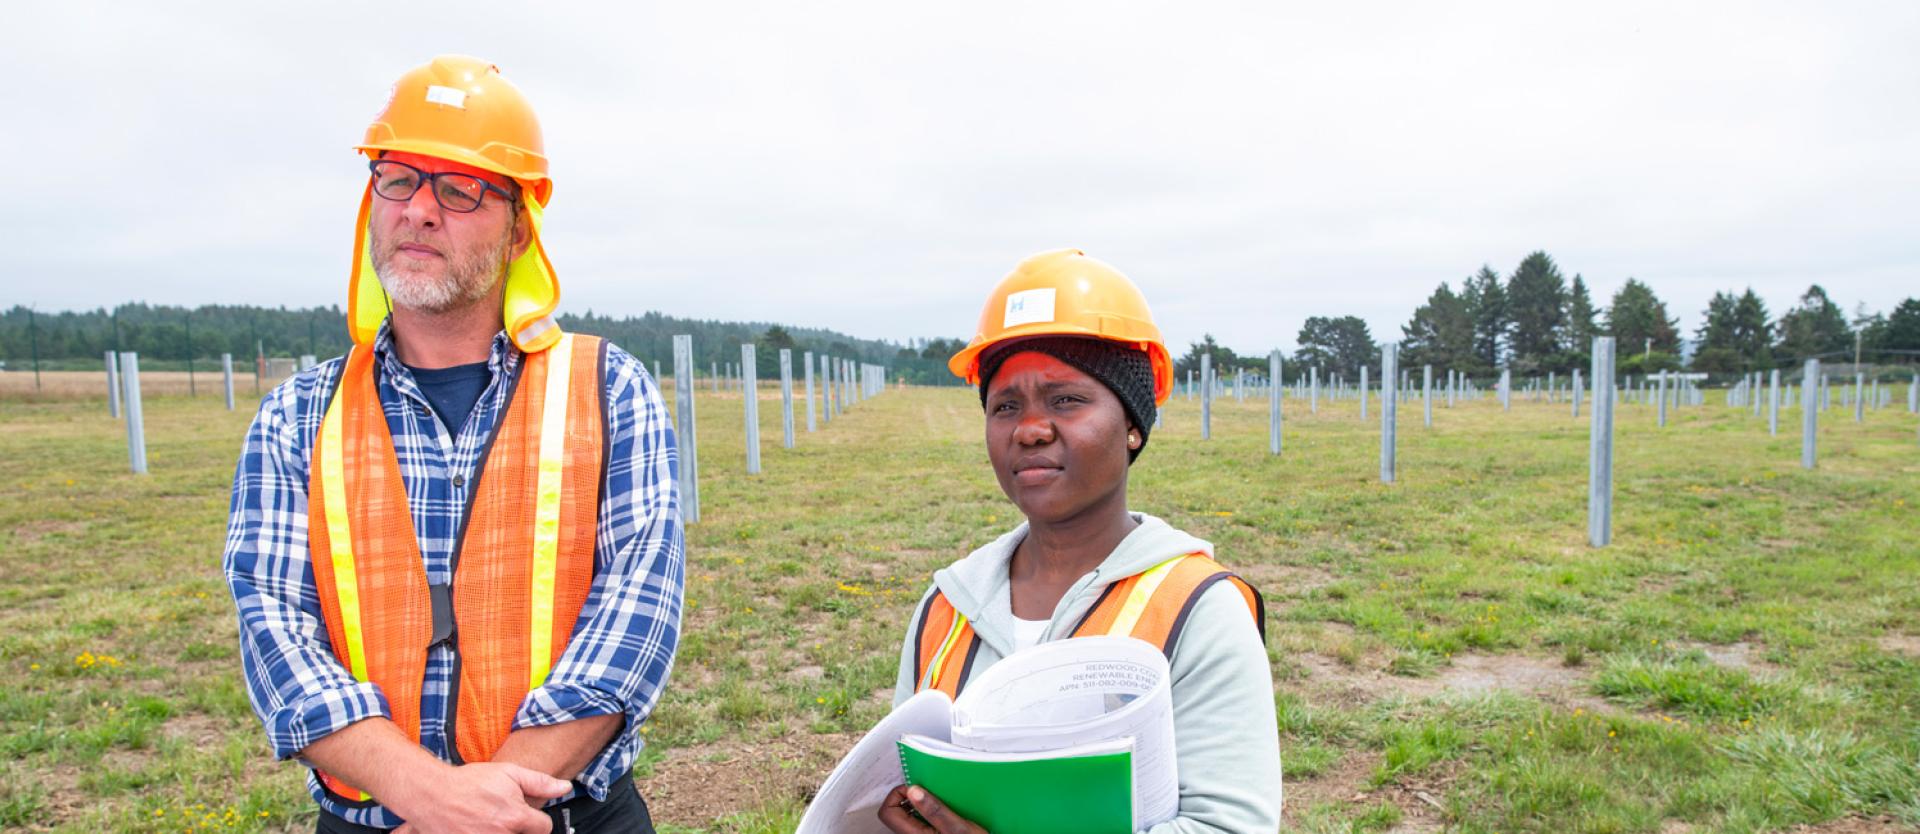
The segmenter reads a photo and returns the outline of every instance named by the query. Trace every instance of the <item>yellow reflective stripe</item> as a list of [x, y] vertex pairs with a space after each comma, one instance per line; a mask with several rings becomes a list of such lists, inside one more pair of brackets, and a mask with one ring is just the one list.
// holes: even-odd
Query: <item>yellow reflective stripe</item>
[[[331, 562], [335, 586], [335, 594], [340, 612], [350, 670], [356, 680], [365, 682], [370, 679], [368, 675], [348, 506], [345, 487], [343, 437], [343, 401], [352, 382], [343, 379], [323, 419], [321, 447], [322, 485]], [[343, 365], [344, 374], [351, 363]]]
[[968, 621], [966, 616], [955, 610], [954, 621], [946, 638], [929, 664], [922, 689], [932, 689], [938, 687], [940, 671], [943, 667], [947, 658], [958, 642], [960, 636]]
[[540, 686], [550, 672], [562, 480], [572, 359], [573, 335], [565, 333], [555, 346], [544, 352], [547, 373], [540, 431], [531, 577], [530, 689]]
[[1151, 597], [1179, 561], [1185, 558], [1184, 554], [1162, 562], [1142, 574], [1108, 631], [1108, 635], [1129, 635], [1144, 612]]

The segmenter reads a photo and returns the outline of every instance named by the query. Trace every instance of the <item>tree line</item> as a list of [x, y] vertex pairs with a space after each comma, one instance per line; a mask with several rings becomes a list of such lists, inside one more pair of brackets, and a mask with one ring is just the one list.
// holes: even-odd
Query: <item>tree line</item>
[[[1585, 278], [1576, 272], [1569, 282], [1546, 251], [1530, 252], [1505, 279], [1488, 265], [1463, 280], [1457, 292], [1444, 280], [1401, 328], [1399, 355], [1402, 368], [1453, 369], [1484, 380], [1507, 368], [1520, 377], [1589, 368], [1592, 339], [1604, 335], [1617, 339], [1617, 372], [1636, 375], [1670, 369], [1730, 374], [1796, 366], [1807, 357], [1852, 362], [1856, 347], [1864, 360], [1897, 363], [1920, 362], [1920, 299], [1906, 298], [1887, 314], [1859, 315], [1850, 321], [1822, 287], [1813, 284], [1791, 308], [1774, 318], [1751, 287], [1740, 294], [1717, 292], [1709, 303], [1685, 360], [1678, 321], [1649, 285], [1630, 277], [1603, 308], [1595, 304]], [[1366, 323], [1356, 316], [1324, 317], [1308, 317], [1297, 337], [1298, 350], [1286, 358], [1284, 380], [1292, 383], [1317, 366], [1323, 379], [1334, 374], [1353, 382], [1362, 366], [1378, 369], [1380, 350]], [[1238, 356], [1207, 334], [1176, 361], [1177, 373], [1196, 372], [1202, 355], [1211, 355], [1213, 366], [1229, 372], [1236, 367], [1266, 373], [1267, 356]]]
[[[44, 365], [95, 368], [108, 350], [139, 352], [147, 368], [182, 366], [189, 358], [210, 363], [226, 352], [242, 364], [257, 355], [285, 358], [309, 354], [324, 359], [344, 353], [349, 345], [344, 310], [337, 306], [298, 308], [233, 305], [173, 306], [132, 303], [86, 311], [41, 312], [18, 305], [0, 314], [0, 361], [13, 369], [27, 369], [36, 355]], [[792, 348], [794, 379], [802, 379], [804, 350], [826, 355], [888, 366], [890, 377], [916, 384], [951, 384], [944, 361], [966, 343], [950, 339], [913, 340], [905, 343], [857, 338], [831, 330], [754, 322], [730, 322], [681, 318], [650, 312], [637, 316], [612, 317], [589, 312], [557, 316], [563, 329], [603, 336], [652, 366], [656, 360], [664, 373], [671, 374], [673, 335], [692, 334], [696, 374], [706, 376], [716, 363], [739, 365], [742, 343], [755, 343], [758, 378], [778, 380], [778, 349]]]
[[[1568, 281], [1547, 252], [1529, 253], [1505, 279], [1488, 265], [1463, 280], [1458, 291], [1444, 280], [1401, 328], [1401, 367], [1435, 366], [1486, 380], [1505, 367], [1522, 376], [1586, 369], [1593, 336], [1610, 335], [1618, 340], [1618, 371], [1624, 375], [1687, 369], [1723, 375], [1792, 366], [1810, 357], [1851, 362], [1856, 344], [1866, 360], [1899, 363], [1920, 362], [1920, 299], [1906, 298], [1888, 313], [1847, 317], [1821, 286], [1813, 285], [1787, 310], [1774, 318], [1754, 291], [1715, 293], [1684, 361], [1678, 321], [1650, 286], [1630, 277], [1604, 308], [1595, 304], [1588, 285], [1578, 272]], [[233, 354], [236, 358], [340, 355], [348, 346], [344, 312], [339, 306], [298, 308], [240, 305], [166, 306], [131, 303], [108, 309], [41, 313], [19, 305], [0, 314], [0, 361], [15, 369], [27, 367], [33, 356], [64, 366], [97, 362], [106, 350], [138, 351], [151, 368]], [[692, 334], [696, 373], [740, 361], [740, 344], [755, 343], [759, 379], [778, 379], [778, 349], [793, 349], [796, 380], [805, 374], [799, 363], [805, 351], [885, 365], [891, 378], [914, 384], [955, 384], [945, 360], [966, 345], [965, 339], [940, 338], [893, 341], [860, 339], [831, 330], [766, 323], [686, 319], [656, 312], [616, 317], [588, 312], [557, 317], [565, 329], [603, 336], [670, 374], [673, 335]], [[1378, 368], [1380, 348], [1363, 319], [1352, 316], [1309, 316], [1298, 333], [1296, 351], [1286, 359], [1285, 381], [1295, 381], [1310, 368], [1353, 381], [1362, 367]], [[1196, 371], [1204, 354], [1225, 374], [1238, 367], [1265, 374], [1267, 356], [1240, 356], [1208, 334], [1175, 360], [1177, 376]]]

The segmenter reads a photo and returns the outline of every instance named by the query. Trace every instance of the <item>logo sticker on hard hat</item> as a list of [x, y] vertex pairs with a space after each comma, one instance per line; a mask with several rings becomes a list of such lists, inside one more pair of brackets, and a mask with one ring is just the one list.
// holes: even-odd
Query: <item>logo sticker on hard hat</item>
[[1007, 297], [1002, 328], [1008, 328], [1029, 323], [1046, 323], [1054, 321], [1056, 290], [1052, 288], [1040, 288], [1013, 293]]
[[464, 102], [467, 95], [465, 91], [455, 88], [436, 85], [429, 85], [426, 90], [425, 98], [428, 103], [445, 105], [459, 109], [464, 109]]

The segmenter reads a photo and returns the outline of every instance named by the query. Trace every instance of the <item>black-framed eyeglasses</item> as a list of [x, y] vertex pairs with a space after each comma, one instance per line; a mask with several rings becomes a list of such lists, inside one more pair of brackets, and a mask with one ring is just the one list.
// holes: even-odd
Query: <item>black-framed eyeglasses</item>
[[452, 172], [429, 173], [408, 164], [391, 160], [373, 160], [368, 164], [372, 175], [372, 191], [386, 200], [409, 201], [423, 185], [431, 182], [433, 195], [440, 206], [449, 212], [466, 213], [478, 210], [487, 192], [497, 193], [501, 199], [512, 203], [516, 198], [504, 189], [478, 176]]

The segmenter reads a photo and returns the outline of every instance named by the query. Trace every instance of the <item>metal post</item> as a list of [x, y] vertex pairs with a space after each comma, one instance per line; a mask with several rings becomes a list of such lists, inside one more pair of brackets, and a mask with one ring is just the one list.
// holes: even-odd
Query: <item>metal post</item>
[[783, 448], [792, 449], [795, 442], [795, 426], [792, 379], [792, 349], [782, 348], [779, 354], [783, 408]]
[[818, 357], [820, 385], [820, 397], [821, 419], [822, 425], [830, 423], [832, 418], [831, 403], [831, 397], [830, 358], [823, 354]]
[[806, 427], [807, 432], [811, 433], [816, 430], [816, 415], [814, 393], [814, 355], [812, 351], [806, 351], [803, 355], [803, 360], [807, 422]]
[[[1363, 421], [1368, 417], [1368, 408], [1369, 368], [1363, 364], [1360, 370], [1359, 392], [1360, 408], [1360, 416]], [[1390, 376], [1383, 371], [1381, 382], [1384, 397], [1384, 392], [1388, 386]]]
[[1309, 376], [1310, 392], [1309, 397], [1310, 409], [1310, 413], [1317, 414], [1317, 404], [1319, 396], [1318, 366], [1310, 368]]
[[1201, 397], [1201, 436], [1204, 441], [1210, 439], [1211, 406], [1213, 397], [1213, 373], [1210, 354], [1202, 354], [1200, 371], [1202, 392]]
[[1769, 381], [1768, 410], [1769, 434], [1776, 437], [1778, 433], [1778, 420], [1781, 401], [1780, 380], [1780, 371], [1776, 368], [1771, 371]]
[[1511, 374], [1510, 369], [1502, 369], [1499, 384], [1499, 395], [1503, 411], [1510, 411], [1511, 395]]
[[1615, 337], [1596, 337], [1593, 344], [1591, 366], [1592, 404], [1590, 420], [1589, 541], [1591, 547], [1603, 547], [1610, 544], [1613, 489], [1613, 444], [1615, 399], [1613, 395], [1615, 343]]
[[674, 335], [673, 340], [674, 360], [676, 449], [678, 458], [679, 492], [682, 518], [685, 523], [697, 523], [699, 519], [698, 473], [693, 352], [691, 335]]
[[[1382, 483], [1391, 484], [1395, 479], [1396, 424], [1397, 412], [1397, 343], [1389, 342], [1382, 345], [1381, 398], [1381, 430], [1380, 475]], [[1364, 406], [1366, 369], [1362, 366], [1362, 401]]]
[[226, 410], [231, 411], [235, 410], [232, 358], [231, 353], [222, 353], [222, 365], [224, 389]]
[[1854, 414], [1856, 423], [1864, 422], [1865, 400], [1864, 373], [1856, 371], [1856, 383], [1853, 396]]
[[105, 363], [107, 374], [107, 384], [109, 391], [109, 404], [110, 416], [117, 419], [121, 417], [121, 390], [118, 370], [117, 355], [113, 350], [105, 351]]
[[1433, 372], [1430, 364], [1423, 366], [1422, 393], [1425, 428], [1431, 428], [1432, 424], [1433, 402], [1432, 390]]
[[1658, 426], [1664, 428], [1667, 423], [1667, 400], [1668, 372], [1663, 369], [1659, 374], [1657, 387], [1656, 402], [1658, 417]]
[[741, 347], [742, 360], [739, 366], [739, 376], [744, 405], [746, 457], [746, 470], [748, 475], [759, 474], [761, 470], [758, 415], [757, 408], [757, 366], [754, 343], [744, 343]]
[[1578, 419], [1583, 393], [1580, 370], [1576, 368], [1572, 372], [1572, 380], [1570, 388], [1571, 412], [1573, 418]]
[[1280, 351], [1276, 349], [1270, 352], [1269, 360], [1271, 383], [1268, 388], [1270, 411], [1270, 454], [1278, 455], [1282, 452], [1283, 442], [1283, 428], [1282, 393], [1280, 382], [1282, 378], [1283, 362]]
[[1803, 421], [1802, 466], [1806, 469], [1814, 469], [1816, 465], [1816, 441], [1819, 398], [1825, 386], [1821, 384], [1820, 364], [1818, 359], [1808, 359], [1805, 364], [1803, 374], [1802, 397]]
[[122, 380], [125, 387], [124, 393], [131, 471], [135, 474], [145, 474], [149, 471], [144, 436], [143, 416], [137, 352], [125, 352], [120, 354]]

